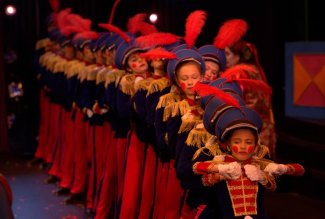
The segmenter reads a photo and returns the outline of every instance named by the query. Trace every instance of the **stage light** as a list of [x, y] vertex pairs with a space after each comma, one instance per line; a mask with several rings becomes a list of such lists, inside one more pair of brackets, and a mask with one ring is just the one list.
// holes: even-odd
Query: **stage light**
[[7, 5], [5, 8], [5, 14], [9, 16], [15, 15], [16, 13], [16, 7], [12, 5]]
[[154, 24], [155, 23], [157, 23], [155, 22], [159, 19], [158, 18], [157, 14], [151, 14], [149, 17], [150, 22]]

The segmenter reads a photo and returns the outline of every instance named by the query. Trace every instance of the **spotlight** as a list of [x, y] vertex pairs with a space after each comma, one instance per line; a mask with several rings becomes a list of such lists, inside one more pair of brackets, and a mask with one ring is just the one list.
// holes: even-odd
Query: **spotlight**
[[7, 5], [5, 8], [5, 14], [9, 16], [15, 15], [16, 13], [16, 7], [12, 5]]
[[157, 14], [151, 14], [149, 17], [150, 22], [154, 24], [154, 22], [155, 24], [158, 18]]

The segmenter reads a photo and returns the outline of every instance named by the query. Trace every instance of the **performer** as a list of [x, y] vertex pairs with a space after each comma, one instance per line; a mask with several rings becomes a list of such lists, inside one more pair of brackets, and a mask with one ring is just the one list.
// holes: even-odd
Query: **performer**
[[[253, 110], [245, 106], [235, 107], [227, 107], [227, 105], [221, 103], [215, 104], [213, 108], [206, 108], [205, 114], [207, 114], [206, 118], [213, 118], [205, 122], [209, 127], [213, 127], [213, 133], [218, 137], [218, 141], [226, 145], [226, 153], [215, 156], [211, 153], [202, 153], [194, 159], [193, 171], [197, 174], [210, 173], [202, 177], [203, 183], [207, 186], [211, 186], [211, 195], [216, 198], [210, 203], [206, 207], [202, 212], [216, 208], [218, 212], [218, 218], [266, 218], [264, 206], [264, 190], [267, 189], [274, 191], [276, 188], [276, 182], [273, 174], [282, 174], [288, 171], [281, 165], [276, 165], [272, 161], [264, 159], [265, 153], [259, 148], [264, 146], [259, 144], [259, 136], [262, 126], [262, 121], [260, 116]], [[302, 175], [304, 171], [303, 167], [298, 164], [291, 164], [288, 173], [291, 174]], [[209, 161], [202, 161], [206, 156], [212, 157]], [[209, 101], [207, 106], [213, 102]]]

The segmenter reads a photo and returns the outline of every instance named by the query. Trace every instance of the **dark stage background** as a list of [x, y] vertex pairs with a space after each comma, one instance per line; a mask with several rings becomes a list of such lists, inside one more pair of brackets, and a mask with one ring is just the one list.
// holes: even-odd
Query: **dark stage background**
[[[254, 0], [230, 0], [226, 1], [214, 0], [121, 0], [116, 9], [113, 24], [124, 30], [127, 20], [136, 13], [150, 13], [155, 12], [160, 16], [156, 26], [161, 31], [167, 31], [179, 35], [184, 35], [184, 26], [186, 17], [193, 11], [199, 9], [205, 10], [208, 14], [208, 19], [197, 42], [197, 46], [207, 43], [211, 43], [222, 22], [230, 18], [243, 18], [249, 23], [249, 29], [244, 39], [256, 44], [259, 54], [261, 64], [273, 89], [273, 102], [276, 126], [279, 137], [277, 148], [278, 157], [288, 161], [292, 159], [297, 162], [303, 162], [310, 168], [322, 169], [324, 176], [323, 165], [325, 146], [321, 136], [325, 134], [324, 123], [317, 121], [308, 121], [297, 118], [286, 118], [284, 114], [284, 97], [285, 87], [284, 80], [285, 76], [284, 69], [284, 48], [285, 42], [307, 41], [325, 41], [325, 19], [321, 1], [303, 0], [290, 1]], [[12, 152], [22, 155], [32, 155], [36, 149], [37, 143], [39, 106], [38, 101], [38, 85], [34, 68], [34, 49], [36, 41], [46, 36], [46, 19], [51, 10], [47, 0], [1, 0], [1, 28], [0, 52], [1, 57], [13, 50], [17, 57], [12, 64], [5, 60], [1, 60], [0, 70], [1, 100], [0, 114], [1, 124], [0, 129], [1, 145], [0, 149], [5, 150], [7, 145]], [[61, 8], [71, 7], [72, 11], [92, 20], [93, 24], [93, 30], [104, 31], [97, 27], [97, 23], [104, 23], [108, 21], [114, 0], [62, 0]], [[17, 101], [9, 100], [5, 86], [12, 80], [23, 82], [24, 96]], [[8, 3], [16, 5], [17, 9], [17, 15], [10, 17], [3, 14], [4, 6]], [[7, 117], [10, 113], [14, 113], [16, 117], [12, 126], [8, 131], [8, 138], [5, 124]], [[305, 130], [313, 130], [312, 134], [306, 134]], [[324, 177], [321, 182], [325, 182]]]

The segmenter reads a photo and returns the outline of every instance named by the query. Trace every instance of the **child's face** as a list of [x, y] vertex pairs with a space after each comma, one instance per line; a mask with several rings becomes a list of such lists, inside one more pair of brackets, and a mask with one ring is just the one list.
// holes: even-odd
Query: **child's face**
[[198, 65], [194, 63], [187, 63], [179, 68], [176, 78], [179, 85], [180, 86], [187, 97], [193, 99], [195, 94], [196, 93], [190, 89], [193, 88], [197, 82], [201, 81], [202, 77], [200, 69]]
[[254, 135], [252, 130], [246, 129], [237, 129], [239, 130], [235, 130], [229, 140], [229, 144], [232, 156], [236, 158], [236, 159], [240, 161], [244, 161], [252, 157], [253, 156], [256, 145], [255, 135]]
[[130, 55], [127, 60], [127, 64], [129, 69], [128, 70], [133, 73], [138, 74], [142, 74], [147, 72], [148, 70], [148, 65], [147, 61], [143, 58], [138, 55], [141, 53], [134, 53]]
[[217, 63], [210, 61], [205, 61], [206, 70], [204, 76], [204, 80], [208, 81], [212, 81], [218, 78], [218, 76], [220, 69], [219, 65]]

